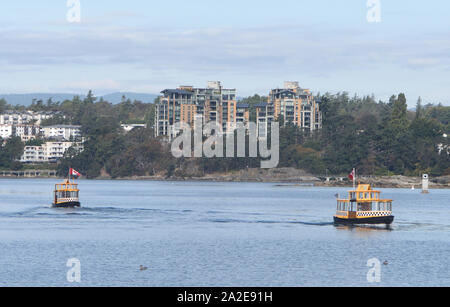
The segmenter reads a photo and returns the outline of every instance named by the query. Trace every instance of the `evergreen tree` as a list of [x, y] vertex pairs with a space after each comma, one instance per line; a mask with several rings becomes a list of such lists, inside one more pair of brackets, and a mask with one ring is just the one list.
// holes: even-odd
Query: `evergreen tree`
[[417, 102], [416, 109], [416, 115], [415, 117], [416, 119], [420, 119], [422, 116], [422, 101], [421, 97], [419, 97]]

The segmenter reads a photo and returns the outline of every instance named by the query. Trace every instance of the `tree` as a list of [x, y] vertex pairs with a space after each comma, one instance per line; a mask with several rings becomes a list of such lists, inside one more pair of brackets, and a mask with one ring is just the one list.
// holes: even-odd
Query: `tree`
[[398, 95], [398, 97], [394, 102], [392, 108], [390, 119], [390, 124], [394, 130], [398, 131], [396, 132], [402, 131], [406, 129], [408, 124], [407, 115], [407, 104], [405, 95], [402, 93]]
[[422, 116], [422, 101], [421, 97], [419, 97], [417, 102], [416, 109], [416, 115], [415, 117], [416, 119], [420, 119]]
[[5, 99], [0, 99], [0, 113], [4, 113], [4, 111], [6, 111], [8, 107], [8, 105]]
[[6, 143], [3, 147], [0, 147], [0, 168], [7, 169], [17, 169], [21, 167], [21, 164], [17, 160], [23, 155], [24, 145], [21, 141], [20, 137], [11, 137]]
[[84, 98], [84, 103], [87, 104], [93, 104], [96, 100], [97, 99], [93, 94], [92, 90], [89, 90], [87, 95], [85, 99]]

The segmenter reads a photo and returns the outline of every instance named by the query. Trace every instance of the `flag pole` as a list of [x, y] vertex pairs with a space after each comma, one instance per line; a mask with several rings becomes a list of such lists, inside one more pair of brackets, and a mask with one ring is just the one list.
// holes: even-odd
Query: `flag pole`
[[356, 189], [356, 170], [354, 167], [353, 172], [354, 173], [353, 180], [353, 189]]

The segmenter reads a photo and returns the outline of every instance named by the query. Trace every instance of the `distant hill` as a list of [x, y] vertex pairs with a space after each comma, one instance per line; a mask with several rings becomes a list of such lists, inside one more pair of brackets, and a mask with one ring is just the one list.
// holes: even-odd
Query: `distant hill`
[[119, 92], [115, 93], [109, 94], [102, 96], [104, 100], [108, 101], [115, 104], [120, 102], [122, 101], [122, 97], [124, 96], [132, 101], [137, 100], [146, 103], [153, 103], [154, 101], [159, 95], [153, 94], [136, 93], [130, 92]]
[[[33, 99], [40, 100], [45, 102], [51, 98], [54, 102], [60, 101], [69, 100], [77, 95], [84, 99], [86, 95], [73, 94], [65, 93], [31, 93], [29, 94], [0, 94], [0, 99], [5, 99], [9, 104], [14, 105], [21, 105], [28, 106], [32, 104]], [[100, 99], [101, 96], [105, 100], [114, 104], [120, 103], [122, 99], [122, 96], [124, 96], [132, 101], [137, 100], [141, 101], [145, 103], [153, 103], [155, 99], [159, 96], [155, 94], [148, 94], [128, 92], [118, 92], [96, 97]]]

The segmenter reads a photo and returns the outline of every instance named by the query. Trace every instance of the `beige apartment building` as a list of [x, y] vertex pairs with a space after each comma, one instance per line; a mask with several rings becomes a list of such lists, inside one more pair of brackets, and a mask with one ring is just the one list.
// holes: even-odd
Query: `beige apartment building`
[[209, 81], [206, 88], [195, 88], [191, 86], [181, 86], [175, 89], [167, 89], [161, 92], [162, 94], [156, 106], [155, 121], [155, 135], [173, 137], [176, 133], [176, 123], [183, 122], [188, 124], [193, 127], [196, 120], [203, 120], [204, 123], [215, 122], [223, 128], [224, 133], [232, 132], [238, 122], [242, 122], [247, 123], [249, 119], [249, 109], [247, 105], [238, 105], [236, 95], [236, 89], [227, 89], [222, 86], [221, 82], [217, 81]]
[[291, 123], [307, 131], [312, 131], [322, 129], [322, 114], [320, 108], [320, 101], [314, 97], [309, 89], [304, 89], [300, 87], [298, 82], [289, 81], [284, 83], [284, 87], [280, 88], [272, 89], [269, 94], [267, 102], [256, 105], [256, 113], [259, 136], [264, 138], [267, 133], [270, 122], [283, 119], [284, 124]]

